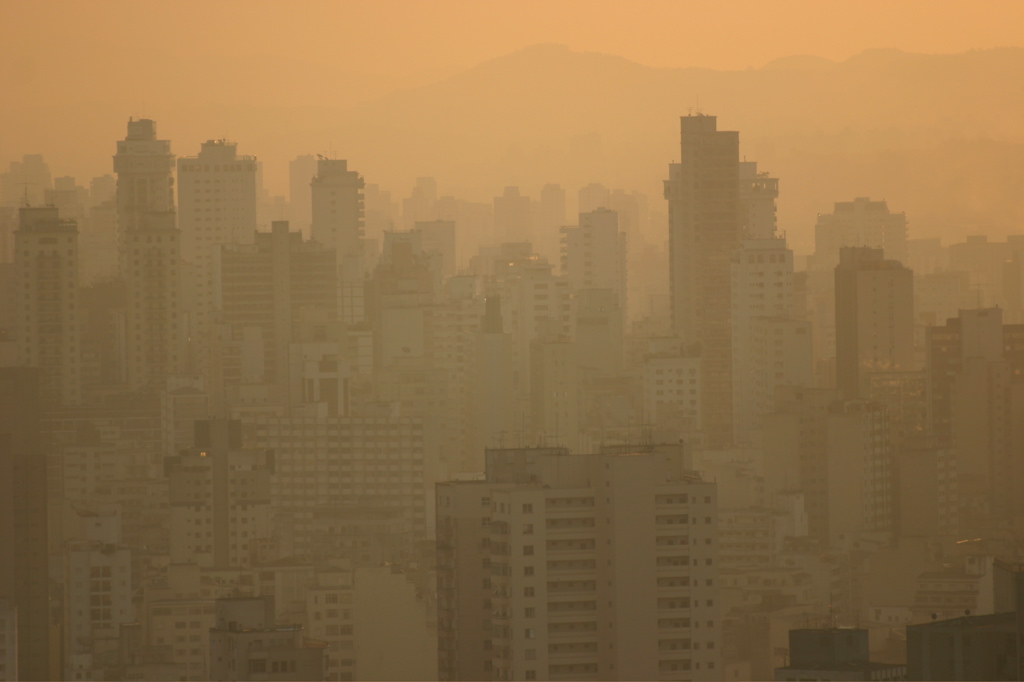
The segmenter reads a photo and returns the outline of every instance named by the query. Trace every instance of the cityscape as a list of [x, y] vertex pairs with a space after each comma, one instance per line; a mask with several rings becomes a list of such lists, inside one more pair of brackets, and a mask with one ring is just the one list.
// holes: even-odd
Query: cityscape
[[[993, 23], [1024, 26], [1024, 9], [993, 0], [989, 20], [950, 2], [892, 8], [896, 28], [923, 22], [900, 43], [837, 36], [835, 51], [797, 37], [812, 3], [781, 2], [778, 38], [753, 39], [768, 7], [734, 20], [745, 71], [703, 42], [710, 66], [686, 47], [658, 62], [671, 37], [652, 25], [692, 15], [698, 28], [724, 22], [731, 9], [704, 3], [497, 3], [388, 1], [375, 8], [346, 3], [210, 3], [211, 18], [252, 10], [234, 27], [281, 30], [281, 45], [246, 54], [238, 34], [214, 49], [199, 37], [232, 33], [194, 6], [173, 15], [162, 4], [52, 2], [54, 42], [89, 46], [54, 57], [12, 39], [0, 108], [0, 680], [1024, 680], [1024, 95], [1024, 50]], [[367, 30], [322, 63], [302, 51], [304, 26], [314, 35], [362, 22]], [[585, 10], [621, 29], [614, 39], [554, 25]], [[828, 9], [855, 27], [882, 17], [884, 2]], [[44, 15], [48, 3], [10, 3], [8, 26]], [[173, 33], [180, 65], [168, 72], [157, 53]], [[453, 39], [413, 55], [430, 26]], [[630, 38], [639, 21], [651, 27], [649, 53]], [[409, 51], [372, 46], [381, 35], [408, 41]], [[131, 44], [141, 52], [111, 68], [108, 56]], [[108, 78], [153, 67], [136, 86]], [[164, 88], [150, 106], [121, 101]], [[279, 101], [262, 111], [241, 90]], [[365, 64], [342, 60], [355, 49], [377, 57]], [[571, 46], [527, 41], [561, 34]], [[301, 62], [309, 75], [278, 77]], [[307, 97], [311, 81], [333, 92]]]

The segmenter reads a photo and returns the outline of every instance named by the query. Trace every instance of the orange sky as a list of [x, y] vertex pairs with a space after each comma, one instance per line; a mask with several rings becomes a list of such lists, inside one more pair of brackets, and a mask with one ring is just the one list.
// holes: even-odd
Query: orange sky
[[[422, 85], [536, 43], [561, 43], [575, 50], [615, 54], [651, 67], [705, 67], [726, 70], [757, 68], [779, 57], [805, 53], [840, 61], [869, 48], [891, 47], [918, 53], [954, 53], [974, 49], [1024, 45], [1024, 1], [780, 0], [617, 0], [471, 0], [209, 0], [151, 1], [147, 0], [0, 0], [0, 168], [25, 153], [43, 152], [56, 173], [87, 177], [108, 172], [113, 141], [121, 137], [128, 115], [156, 117], [161, 135], [173, 140], [176, 154], [195, 153], [202, 138], [239, 136], [232, 121], [257, 115], [260, 107], [346, 108], [403, 87]], [[265, 160], [268, 187], [283, 192], [285, 157], [271, 154], [252, 135], [239, 139], [242, 153], [255, 153]], [[289, 154], [310, 152], [296, 147]]]
[[42, 49], [61, 59], [92, 60], [99, 56], [128, 58], [136, 51], [188, 55], [286, 55], [298, 59], [323, 62], [363, 72], [405, 75], [425, 70], [465, 67], [537, 42], [561, 42], [573, 48], [617, 54], [651, 66], [698, 66], [739, 70], [790, 54], [811, 54], [840, 60], [869, 47], [893, 47], [915, 52], [936, 53], [1022, 44], [1024, 31], [1024, 4], [1018, 0], [973, 2], [941, 0], [915, 2], [866, 0], [846, 1], [682, 1], [612, 2], [607, 0], [502, 2], [486, 0], [422, 0], [353, 2], [309, 0], [286, 2], [261, 0], [197, 2], [6, 0], [0, 4], [0, 54], [7, 69], [22, 55]]

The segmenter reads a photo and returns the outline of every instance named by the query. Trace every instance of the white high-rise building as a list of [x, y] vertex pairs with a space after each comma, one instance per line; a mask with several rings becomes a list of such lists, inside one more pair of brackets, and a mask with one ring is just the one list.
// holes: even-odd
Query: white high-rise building
[[439, 679], [559, 680], [564, 679], [714, 680], [722, 678], [720, 606], [718, 596], [716, 487], [687, 469], [682, 446], [656, 446], [642, 451], [626, 449], [587, 455], [571, 455], [562, 448], [488, 450], [486, 480], [442, 483], [437, 486], [438, 598]]
[[51, 404], [75, 405], [81, 401], [81, 356], [78, 296], [78, 233], [75, 221], [60, 220], [57, 208], [20, 208], [20, 227], [15, 233], [15, 253], [18, 349], [22, 365], [40, 368], [40, 398]]

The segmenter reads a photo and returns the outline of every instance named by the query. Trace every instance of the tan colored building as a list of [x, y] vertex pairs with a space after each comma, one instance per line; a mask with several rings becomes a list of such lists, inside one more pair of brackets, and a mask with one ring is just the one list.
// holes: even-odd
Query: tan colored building
[[16, 320], [20, 365], [40, 368], [40, 398], [51, 405], [74, 405], [80, 403], [82, 386], [81, 371], [82, 360], [78, 298], [78, 233], [75, 221], [60, 220], [57, 208], [20, 208], [19, 228], [15, 233], [15, 255], [17, 311]]
[[716, 489], [685, 467], [682, 446], [657, 446], [641, 451], [625, 448], [600, 454], [571, 455], [563, 448], [488, 450], [486, 480], [441, 483], [437, 487], [439, 679], [721, 679], [718, 589]]

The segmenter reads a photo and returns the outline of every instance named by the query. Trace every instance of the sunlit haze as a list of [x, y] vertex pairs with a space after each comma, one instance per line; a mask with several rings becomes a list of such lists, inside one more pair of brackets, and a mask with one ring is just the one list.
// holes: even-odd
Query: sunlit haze
[[1024, 1], [827, 0], [0, 0], [0, 680], [552, 681], [1023, 680], [1024, 652]]

